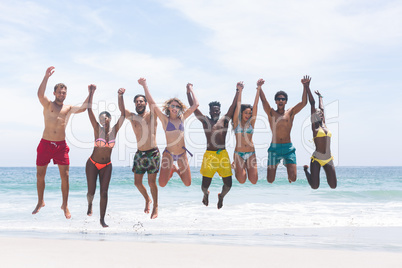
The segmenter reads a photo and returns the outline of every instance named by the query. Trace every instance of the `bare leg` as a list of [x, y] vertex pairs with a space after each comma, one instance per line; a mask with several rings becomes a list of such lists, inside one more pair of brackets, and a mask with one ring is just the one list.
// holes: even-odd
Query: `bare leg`
[[295, 182], [297, 177], [297, 168], [296, 164], [286, 164], [286, 165], [287, 170], [288, 178], [289, 183]]
[[105, 222], [104, 217], [105, 217], [108, 200], [108, 190], [111, 178], [112, 170], [112, 164], [107, 165], [107, 166], [100, 170], [99, 174], [100, 188], [100, 224], [104, 227], [108, 227], [108, 226]]
[[176, 165], [173, 164], [170, 172], [169, 179], [172, 177], [174, 172], [177, 172], [175, 173], [179, 174], [179, 170], [176, 166]]
[[61, 179], [61, 186], [63, 202], [61, 208], [64, 212], [66, 218], [69, 219], [71, 218], [71, 215], [68, 208], [68, 204], [69, 184], [69, 165], [58, 165]]
[[37, 189], [38, 201], [37, 205], [33, 211], [32, 214], [34, 214], [38, 213], [41, 208], [45, 206], [44, 198], [45, 182], [45, 177], [48, 164], [44, 166], [37, 166]]
[[96, 190], [96, 183], [99, 171], [98, 170], [92, 162], [88, 159], [86, 166], [87, 188], [88, 187], [87, 195], [88, 207], [87, 214], [88, 216], [92, 216], [93, 210], [92, 211], [94, 195]]
[[256, 154], [252, 154], [248, 159], [247, 158], [246, 165], [248, 176], [249, 181], [253, 184], [256, 184], [258, 180], [258, 171], [256, 159]]
[[134, 184], [139, 191], [143, 196], [145, 200], [145, 204], [144, 213], [147, 213], [147, 215], [150, 211], [150, 205], [152, 202], [152, 201], [149, 196], [146, 189], [143, 184], [143, 178], [144, 174], [136, 174], [135, 172], [134, 177]]
[[323, 167], [327, 177], [327, 181], [329, 185], [332, 189], [335, 189], [337, 186], [337, 180], [336, 176], [335, 167], [333, 162], [332, 160], [329, 162]]
[[234, 153], [234, 163], [235, 176], [239, 183], [243, 184], [246, 182], [247, 178], [246, 168], [246, 164], [242, 158], [236, 153]]
[[149, 185], [153, 201], [153, 209], [151, 215], [151, 219], [154, 219], [158, 217], [158, 187], [157, 189], [156, 179], [157, 173], [151, 173], [153, 174], [148, 174], [148, 185]]
[[159, 179], [159, 184], [161, 187], [165, 187], [167, 184], [170, 178], [169, 176], [173, 165], [173, 160], [170, 154], [166, 152], [164, 152], [162, 156], [160, 172]]
[[278, 164], [276, 165], [269, 165], [267, 168], [267, 180], [269, 183], [273, 183], [274, 181], [276, 176], [276, 172]]
[[204, 194], [202, 202], [205, 206], [208, 206], [209, 202], [209, 191], [208, 189], [212, 181], [212, 178], [210, 178], [203, 176], [202, 178], [202, 182], [201, 189]]
[[188, 159], [186, 154], [183, 154], [178, 160], [179, 172], [178, 172], [181, 179], [185, 186], [190, 186], [191, 184], [191, 173], [190, 168], [188, 163]]
[[320, 168], [321, 168], [320, 164], [316, 161], [311, 161], [310, 163], [310, 167], [311, 175], [308, 171], [308, 167], [306, 164], [304, 167], [304, 171], [306, 175], [308, 182], [312, 189], [318, 189], [320, 184]]
[[218, 209], [222, 208], [223, 204], [223, 200], [225, 196], [230, 190], [232, 186], [232, 177], [230, 176], [228, 177], [222, 178], [224, 184], [222, 188], [222, 192], [219, 194], [218, 195], [218, 202], [217, 207]]

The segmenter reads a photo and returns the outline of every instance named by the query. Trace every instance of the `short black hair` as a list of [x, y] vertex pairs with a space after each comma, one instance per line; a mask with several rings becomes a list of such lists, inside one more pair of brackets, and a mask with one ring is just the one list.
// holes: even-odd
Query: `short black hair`
[[287, 93], [281, 90], [282, 91], [278, 91], [275, 95], [274, 100], [276, 101], [278, 96], [281, 95], [283, 95], [285, 97], [286, 101], [288, 100], [288, 96]]
[[133, 102], [135, 103], [137, 98], [139, 97], [143, 97], [145, 102], [147, 103], [147, 99], [146, 99], [145, 95], [139, 94], [137, 94], [134, 98]]
[[104, 114], [107, 116], [105, 117], [111, 118], [111, 114], [109, 112], [105, 111], [104, 111], [100, 113], [99, 116], [99, 117], [103, 115]]
[[221, 107], [221, 106], [220, 102], [216, 101], [213, 101], [209, 103], [210, 110], [213, 106], [216, 106]]

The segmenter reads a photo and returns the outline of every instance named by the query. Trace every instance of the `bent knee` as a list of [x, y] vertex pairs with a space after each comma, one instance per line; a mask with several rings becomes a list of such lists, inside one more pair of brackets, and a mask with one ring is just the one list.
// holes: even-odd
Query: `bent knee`
[[259, 177], [255, 178], [249, 178], [250, 182], [253, 184], [257, 184], [258, 178]]
[[288, 180], [292, 182], [295, 182], [297, 178], [297, 176], [295, 175], [290, 175], [292, 176], [288, 176]]

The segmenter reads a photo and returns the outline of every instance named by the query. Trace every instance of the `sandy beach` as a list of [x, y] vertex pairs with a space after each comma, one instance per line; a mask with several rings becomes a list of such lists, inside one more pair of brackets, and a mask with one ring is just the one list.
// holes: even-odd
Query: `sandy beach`
[[183, 244], [107, 241], [65, 240], [18, 238], [0, 237], [0, 252], [3, 267], [273, 267], [334, 267], [402, 267], [402, 253], [367, 251], [335, 250], [323, 250], [300, 248], [293, 248], [246, 246], [231, 246], [199, 244]]

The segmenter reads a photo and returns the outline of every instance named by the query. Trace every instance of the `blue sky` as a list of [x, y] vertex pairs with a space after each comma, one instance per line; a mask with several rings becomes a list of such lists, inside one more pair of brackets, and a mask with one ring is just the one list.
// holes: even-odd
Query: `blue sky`
[[[143, 91], [136, 81], [140, 77], [146, 77], [153, 97], [160, 103], [171, 97], [178, 97], [187, 103], [185, 89], [187, 82], [192, 82], [203, 113], [208, 114], [208, 103], [213, 100], [221, 101], [223, 113], [227, 110], [234, 95], [236, 82], [245, 81], [243, 103], [252, 103], [255, 95], [255, 83], [260, 78], [267, 80], [263, 88], [271, 105], [276, 91], [285, 90], [289, 95], [288, 107], [292, 106], [301, 100], [302, 88], [300, 80], [304, 74], [312, 75], [311, 90], [320, 90], [324, 96], [328, 126], [334, 134], [332, 148], [337, 166], [369, 166], [400, 165], [401, 142], [391, 137], [402, 132], [402, 114], [399, 109], [402, 99], [402, 51], [402, 3], [398, 1], [343, 1], [260, 1], [256, 0], [240, 1], [187, 1], [183, 0], [145, 1], [15, 1], [1, 0], [0, 5], [0, 87], [1, 101], [0, 137], [3, 142], [0, 166], [35, 166], [36, 148], [43, 132], [42, 108], [37, 98], [37, 90], [47, 67], [56, 66], [55, 74], [50, 78], [46, 95], [53, 100], [52, 87], [60, 81], [68, 85], [66, 104], [80, 105], [88, 94], [87, 85], [94, 82], [98, 87], [94, 97], [95, 113], [107, 109], [117, 118], [117, 89], [122, 87], [126, 88], [125, 101], [127, 108], [134, 111], [133, 96]], [[72, 117], [67, 128], [67, 141], [70, 146], [71, 166], [83, 166], [93, 150], [93, 132], [86, 112]], [[309, 105], [295, 117], [291, 138], [297, 149], [298, 165], [308, 164], [313, 148], [311, 130], [309, 126]], [[121, 131], [112, 158], [115, 165], [131, 165], [137, 142], [127, 121]], [[200, 165], [205, 146], [205, 139], [199, 122], [192, 117], [186, 123], [186, 145], [195, 155], [191, 161], [192, 165]], [[267, 125], [266, 116], [260, 103], [255, 138], [258, 159], [264, 162], [272, 135]], [[165, 146], [164, 133], [159, 123], [158, 142], [161, 151]], [[229, 131], [227, 148], [231, 156], [234, 146], [233, 133]]]

